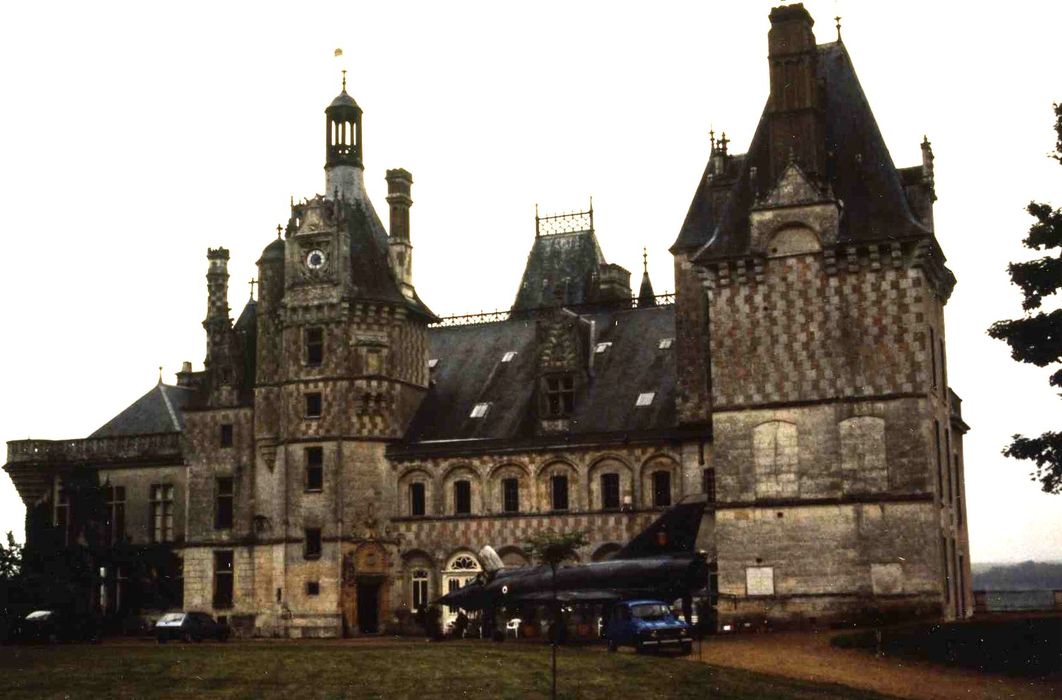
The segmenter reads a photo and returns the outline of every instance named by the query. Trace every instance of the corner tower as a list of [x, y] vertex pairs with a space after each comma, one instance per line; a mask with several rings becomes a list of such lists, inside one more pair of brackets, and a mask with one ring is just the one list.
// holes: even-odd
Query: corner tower
[[706, 417], [712, 434], [711, 472], [716, 480], [714, 541], [719, 580], [719, 619], [726, 625], [766, 619], [775, 624], [850, 622], [933, 615], [954, 619], [970, 614], [969, 548], [963, 508], [962, 423], [957, 400], [946, 382], [943, 310], [955, 282], [932, 228], [932, 155], [925, 142], [920, 166], [896, 169], [842, 41], [816, 45], [810, 15], [800, 3], [772, 9], [768, 39], [769, 96], [746, 154], [729, 155], [726, 140], [712, 142], [712, 154], [676, 244], [679, 418]]
[[392, 230], [389, 237], [363, 186], [362, 110], [346, 90], [342, 90], [326, 109], [326, 192], [291, 204], [290, 219], [259, 260], [258, 365], [255, 401], [254, 529], [260, 543], [253, 552], [254, 592], [245, 605], [257, 605], [257, 626], [277, 633], [316, 636], [376, 632], [393, 607], [390, 590], [398, 544], [386, 526], [396, 506], [395, 482], [385, 449], [403, 436], [428, 387], [427, 327], [435, 318], [413, 290], [408, 211], [412, 178], [404, 169], [388, 170]]

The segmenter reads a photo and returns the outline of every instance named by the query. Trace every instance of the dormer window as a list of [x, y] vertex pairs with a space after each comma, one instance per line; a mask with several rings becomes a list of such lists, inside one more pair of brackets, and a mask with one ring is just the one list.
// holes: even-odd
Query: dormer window
[[662, 350], [669, 349], [672, 347], [673, 342], [673, 338], [664, 338], [659, 341], [658, 348]]
[[601, 342], [596, 344], [595, 349], [595, 353], [598, 354], [605, 352], [612, 347], [612, 342]]
[[543, 410], [545, 418], [561, 418], [569, 416], [573, 413], [575, 400], [574, 379], [571, 374], [561, 374], [544, 377], [544, 393]]
[[636, 407], [645, 407], [651, 405], [655, 397], [655, 392], [644, 392], [640, 393], [636, 401]]
[[477, 403], [473, 408], [470, 414], [470, 418], [483, 418], [487, 414], [490, 404], [488, 403]]
[[437, 367], [439, 360], [438, 358], [432, 358], [428, 360], [428, 366], [429, 370]]
[[512, 351], [507, 351], [503, 356], [501, 362], [508, 363], [512, 361], [516, 356], [518, 352]]

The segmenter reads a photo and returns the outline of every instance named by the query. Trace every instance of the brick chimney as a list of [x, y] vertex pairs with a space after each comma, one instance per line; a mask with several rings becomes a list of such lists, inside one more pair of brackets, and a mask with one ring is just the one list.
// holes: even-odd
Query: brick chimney
[[392, 269], [404, 295], [408, 298], [414, 297], [414, 289], [412, 279], [412, 246], [410, 242], [410, 208], [412, 204], [411, 194], [412, 176], [408, 171], [399, 168], [386, 171], [386, 179], [388, 186], [388, 194], [386, 198], [390, 208], [389, 231], [389, 259]]
[[768, 135], [770, 147], [770, 182], [775, 182], [792, 158], [808, 174], [825, 176], [825, 137], [823, 88], [817, 77], [818, 52], [812, 28], [814, 21], [801, 3], [773, 8], [769, 16], [772, 25], [768, 35], [768, 56], [770, 72], [770, 96], [767, 110], [769, 117]]

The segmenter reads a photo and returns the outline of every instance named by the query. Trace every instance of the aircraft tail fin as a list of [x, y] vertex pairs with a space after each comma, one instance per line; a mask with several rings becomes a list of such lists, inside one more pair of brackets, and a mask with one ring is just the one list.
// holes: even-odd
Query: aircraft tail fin
[[701, 497], [683, 502], [666, 511], [613, 556], [614, 559], [635, 559], [662, 555], [694, 552], [698, 534], [707, 499]]

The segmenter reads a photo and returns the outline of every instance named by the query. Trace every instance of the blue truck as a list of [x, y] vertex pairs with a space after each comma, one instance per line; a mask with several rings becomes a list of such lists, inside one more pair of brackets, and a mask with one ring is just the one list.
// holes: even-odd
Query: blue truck
[[676, 618], [667, 604], [658, 600], [633, 600], [618, 602], [612, 605], [608, 613], [603, 630], [603, 637], [607, 640], [609, 651], [614, 652], [621, 646], [632, 646], [639, 653], [653, 649], [677, 649], [683, 654], [689, 654], [692, 649], [692, 634], [690, 626], [680, 619]]

